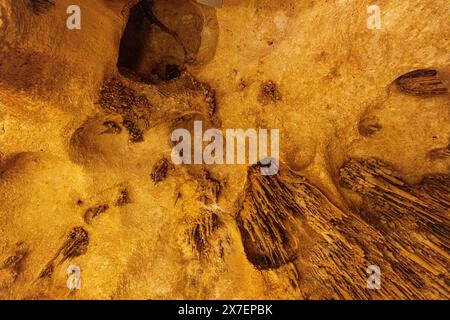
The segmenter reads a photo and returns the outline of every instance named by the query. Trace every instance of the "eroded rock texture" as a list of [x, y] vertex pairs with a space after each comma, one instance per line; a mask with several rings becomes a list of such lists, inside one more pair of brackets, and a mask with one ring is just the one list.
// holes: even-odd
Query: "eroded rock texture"
[[[445, 299], [449, 299], [450, 177], [449, 146], [450, 136], [449, 61], [450, 7], [447, 0], [377, 1], [382, 11], [382, 29], [368, 29], [366, 1], [324, 1], [226, 0], [219, 10], [190, 0], [53, 0], [0, 0], [0, 299]], [[260, 165], [175, 165], [171, 159], [171, 133], [179, 127], [193, 132], [193, 121], [202, 120], [204, 129], [266, 128], [280, 129], [280, 172], [274, 176], [261, 176]], [[66, 29], [67, 7], [77, 3], [82, 11], [81, 31]], [[82, 288], [72, 291], [67, 288], [68, 267], [80, 266]], [[369, 265], [381, 269], [381, 288], [373, 291], [367, 288]]]

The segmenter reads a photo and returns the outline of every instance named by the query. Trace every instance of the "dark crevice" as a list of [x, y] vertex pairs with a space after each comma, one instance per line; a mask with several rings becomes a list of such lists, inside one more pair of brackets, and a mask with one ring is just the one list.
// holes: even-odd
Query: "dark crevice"
[[[199, 14], [194, 12], [192, 16], [196, 17], [198, 23], [192, 24], [198, 28], [187, 33], [183, 39], [179, 33], [168, 26], [164, 23], [156, 16], [154, 11], [155, 1], [151, 0], [143, 0], [131, 8], [129, 18], [121, 40], [118, 63], [119, 71], [126, 76], [131, 73], [138, 76], [143, 81], [150, 82], [169, 81], [177, 78], [181, 75], [186, 63], [192, 62], [200, 43], [200, 34], [203, 23]], [[165, 3], [162, 2], [162, 13], [166, 18], [178, 10], [177, 4]], [[180, 31], [184, 26], [178, 21], [173, 23]], [[187, 12], [195, 10], [195, 6], [191, 8], [187, 6], [181, 9]]]
[[30, 7], [35, 14], [41, 14], [45, 12], [55, 6], [55, 4], [54, 0], [29, 0], [29, 2], [28, 2]]

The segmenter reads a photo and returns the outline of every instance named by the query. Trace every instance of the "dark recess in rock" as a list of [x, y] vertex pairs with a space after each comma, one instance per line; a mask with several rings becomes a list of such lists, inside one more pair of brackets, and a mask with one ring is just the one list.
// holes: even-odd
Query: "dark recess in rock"
[[29, 5], [34, 13], [37, 14], [41, 14], [55, 6], [55, 4], [54, 0], [28, 0]]
[[271, 81], [267, 81], [261, 84], [260, 92], [258, 98], [259, 102], [264, 105], [271, 103], [273, 103], [281, 100], [281, 95], [275, 82]]
[[125, 206], [125, 205], [131, 203], [129, 193], [126, 189], [122, 189], [124, 190], [121, 190], [117, 199], [115, 205], [119, 207]]
[[168, 159], [164, 158], [160, 160], [154, 165], [150, 174], [151, 180], [156, 184], [166, 179], [169, 167], [169, 164]]
[[448, 89], [443, 82], [439, 77], [437, 70], [429, 69], [419, 69], [405, 74], [396, 79], [395, 82], [401, 91], [411, 95], [424, 96], [428, 96], [439, 95], [448, 93]]
[[136, 124], [136, 123], [131, 120], [125, 119], [122, 123], [123, 125], [127, 130], [130, 136], [130, 137], [129, 141], [133, 143], [143, 142], [144, 140], [143, 132]]

